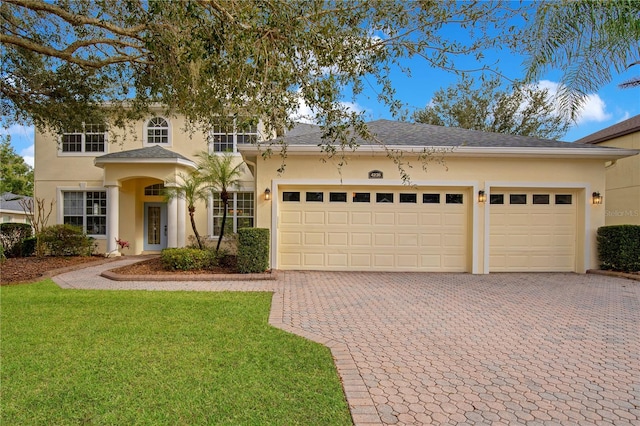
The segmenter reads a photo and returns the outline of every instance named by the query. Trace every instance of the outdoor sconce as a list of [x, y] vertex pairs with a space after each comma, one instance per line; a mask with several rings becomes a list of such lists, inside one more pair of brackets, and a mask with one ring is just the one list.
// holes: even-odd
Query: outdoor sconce
[[598, 192], [597, 191], [592, 193], [592, 201], [594, 205], [598, 205], [602, 204], [603, 200], [603, 196]]
[[271, 199], [271, 192], [269, 188], [266, 188], [264, 192], [264, 199], [268, 201], [269, 200]]
[[486, 202], [487, 197], [485, 192], [484, 190], [480, 190], [478, 193], [478, 201], [479, 203], [483, 203]]

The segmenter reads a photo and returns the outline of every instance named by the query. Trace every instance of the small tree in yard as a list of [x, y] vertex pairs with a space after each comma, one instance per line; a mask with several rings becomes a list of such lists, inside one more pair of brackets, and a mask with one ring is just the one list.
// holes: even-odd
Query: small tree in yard
[[209, 192], [204, 179], [199, 171], [195, 171], [188, 175], [182, 173], [178, 175], [180, 179], [173, 182], [173, 186], [166, 186], [164, 194], [166, 199], [169, 200], [176, 198], [184, 199], [187, 204], [192, 228], [199, 247], [202, 251], [204, 247], [197, 229], [194, 217], [195, 209], [195, 204], [200, 200], [206, 201]]
[[50, 216], [53, 210], [54, 203], [52, 200], [48, 207], [46, 205], [44, 199], [34, 197], [36, 198], [25, 198], [19, 201], [19, 203], [27, 216], [33, 228], [36, 239], [36, 257], [43, 257], [45, 254], [45, 249], [41, 239], [41, 232], [46, 228]]
[[243, 162], [233, 166], [235, 157], [229, 153], [224, 153], [224, 155], [204, 153], [197, 154], [200, 159], [199, 168], [207, 185], [212, 192], [219, 192], [221, 200], [223, 204], [223, 214], [219, 238], [215, 251], [219, 251], [220, 246], [224, 235], [228, 206], [228, 202], [230, 197], [229, 190], [233, 187], [238, 185], [243, 168]]

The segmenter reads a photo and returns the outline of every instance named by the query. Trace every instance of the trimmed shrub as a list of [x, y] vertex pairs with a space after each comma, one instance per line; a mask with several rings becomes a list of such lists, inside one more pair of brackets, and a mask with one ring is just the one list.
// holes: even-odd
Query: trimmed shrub
[[218, 264], [218, 257], [214, 250], [204, 250], [189, 248], [171, 248], [162, 250], [161, 255], [161, 260], [163, 268], [169, 270], [180, 270], [184, 271], [193, 270], [203, 270], [215, 268]]
[[239, 273], [262, 273], [269, 269], [269, 229], [263, 228], [242, 228], [238, 230], [238, 247], [237, 264]]
[[0, 226], [0, 244], [3, 248], [4, 254], [7, 257], [20, 257], [22, 254], [22, 241], [27, 238], [32, 237], [33, 233], [32, 226], [26, 223], [2, 223]]
[[82, 228], [75, 226], [64, 224], [66, 225], [55, 225], [44, 228], [39, 237], [40, 241], [43, 246], [46, 255], [57, 256], [70, 256], [74, 255], [87, 256], [91, 255], [94, 249], [94, 239], [85, 235]]
[[627, 272], [633, 272], [640, 271], [640, 225], [615, 225], [600, 227], [597, 232], [597, 240], [600, 263], [600, 268], [604, 270], [611, 270]]
[[21, 256], [24, 257], [29, 257], [34, 255], [36, 250], [37, 241], [37, 237], [31, 237], [23, 240], [21, 246]]

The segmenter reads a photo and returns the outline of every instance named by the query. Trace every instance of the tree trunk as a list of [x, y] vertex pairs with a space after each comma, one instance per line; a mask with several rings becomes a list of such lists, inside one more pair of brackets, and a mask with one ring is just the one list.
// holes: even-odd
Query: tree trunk
[[193, 231], [197, 242], [200, 249], [201, 249], [202, 251], [203, 247], [200, 236], [197, 230], [196, 225], [194, 218], [194, 214], [195, 208], [190, 207], [189, 210], [190, 219], [192, 228]]
[[216, 252], [218, 252], [223, 238], [226, 223], [227, 213], [227, 208], [228, 200], [223, 200], [223, 216], [221, 226], [220, 233], [216, 248]]

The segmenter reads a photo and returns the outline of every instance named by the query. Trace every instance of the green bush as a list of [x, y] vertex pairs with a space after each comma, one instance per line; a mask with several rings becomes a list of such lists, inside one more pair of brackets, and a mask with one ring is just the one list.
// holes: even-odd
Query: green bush
[[29, 257], [34, 255], [36, 250], [37, 238], [35, 237], [31, 237], [23, 240], [21, 246], [21, 256], [24, 257]]
[[163, 268], [169, 270], [180, 270], [184, 271], [191, 270], [201, 270], [212, 269], [218, 265], [218, 257], [214, 250], [204, 250], [189, 248], [171, 248], [162, 250], [161, 255], [161, 260]]
[[0, 244], [3, 248], [4, 255], [7, 257], [20, 257], [22, 254], [22, 241], [27, 238], [32, 237], [33, 233], [31, 225], [26, 223], [2, 223], [0, 226]]
[[629, 272], [633, 272], [640, 271], [640, 225], [616, 225], [600, 227], [597, 233], [597, 240], [600, 263], [600, 268], [604, 270], [611, 270]]
[[269, 230], [265, 228], [242, 228], [238, 230], [238, 251], [237, 262], [239, 273], [262, 273], [269, 269]]
[[88, 256], [92, 254], [95, 247], [94, 239], [87, 236], [80, 227], [64, 224], [66, 225], [55, 225], [44, 228], [39, 236], [40, 242], [42, 243], [46, 255], [57, 256], [69, 256], [73, 255]]

